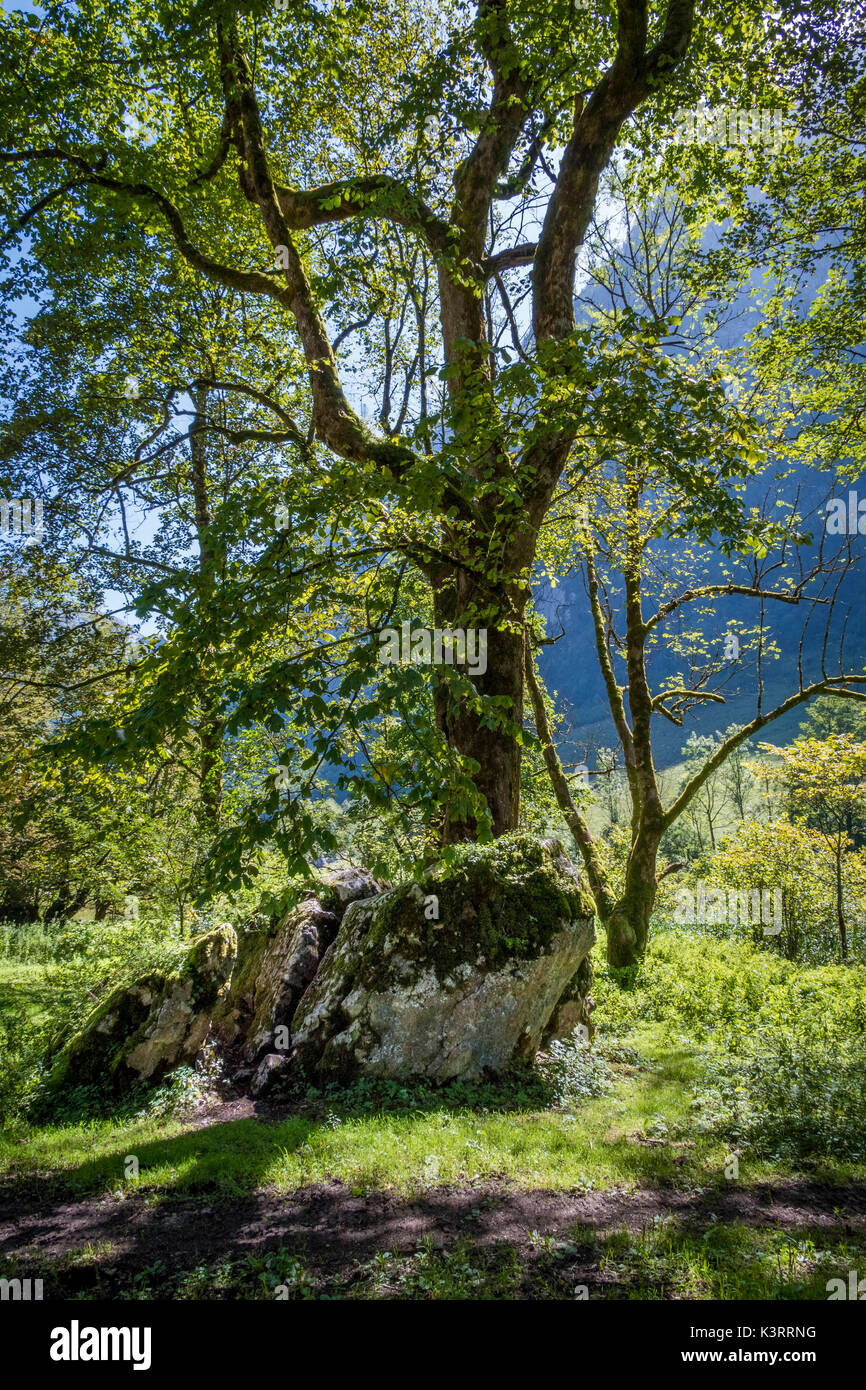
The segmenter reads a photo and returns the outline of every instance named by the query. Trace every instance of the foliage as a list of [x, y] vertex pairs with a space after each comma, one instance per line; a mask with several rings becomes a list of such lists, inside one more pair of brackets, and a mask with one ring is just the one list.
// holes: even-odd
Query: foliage
[[801, 966], [746, 940], [718, 940], [682, 927], [655, 930], [651, 938], [644, 964], [621, 973], [597, 965], [593, 989], [601, 1034], [618, 1034], [643, 1022], [662, 1023], [672, 1036], [680, 1031], [702, 1041], [716, 1030], [776, 1029], [784, 1032], [794, 1018], [807, 1018], [817, 1036], [843, 1040], [866, 1031], [866, 966]]
[[[718, 361], [681, 362], [666, 350], [674, 319], [644, 306], [609, 327], [574, 319], [575, 258], [590, 224], [600, 178], [612, 157], [643, 173], [671, 154], [675, 109], [703, 81], [734, 102], [760, 82], [782, 102], [757, 0], [727, 17], [676, 4], [649, 24], [641, 6], [575, 16], [573, 5], [489, 0], [473, 8], [402, 0], [263, 10], [171, 4], [159, 18], [137, 0], [108, 13], [100, 0], [84, 0], [71, 12], [4, 15], [0, 36], [7, 277], [4, 358], [10, 400], [1, 460], [11, 482], [49, 501], [48, 551], [78, 551], [89, 576], [150, 626], [108, 709], [67, 729], [61, 756], [98, 770], [104, 788], [111, 768], [183, 766], [195, 818], [211, 835], [208, 866], [188, 847], [198, 888], [249, 889], [273, 845], [300, 874], [311, 856], [336, 851], [326, 820], [310, 811], [327, 778], [348, 798], [384, 812], [400, 840], [484, 838], [518, 828], [523, 751], [523, 638], [539, 536], [559, 488], [648, 442], [685, 493], [674, 527], [750, 538], [733, 482], [758, 461], [753, 413], [727, 398]], [[382, 664], [376, 636], [387, 624], [432, 618], [438, 626], [483, 628], [489, 635], [488, 671]], [[745, 149], [741, 185], [768, 177], [767, 156]], [[253, 766], [243, 758], [247, 738], [261, 754]], [[718, 64], [724, 46], [734, 45], [737, 63]], [[551, 816], [531, 807], [531, 825]]]
[[[837, 953], [834, 875], [826, 854], [826, 843], [818, 831], [801, 823], [783, 818], [767, 823], [751, 820], [740, 824], [731, 835], [725, 836], [715, 854], [693, 866], [687, 876], [678, 876], [677, 885], [693, 884], [703, 876], [708, 886], [719, 884], [740, 893], [753, 890], [781, 893], [782, 932], [778, 937], [765, 937], [760, 921], [747, 925], [730, 921], [724, 934], [751, 936], [756, 943], [775, 944], [789, 958], [816, 962], [833, 959]], [[841, 860], [844, 914], [853, 931], [852, 948], [855, 957], [862, 957], [864, 919], [866, 915], [866, 863], [862, 852], [844, 851]]]
[[831, 869], [833, 881], [832, 897], [839, 936], [839, 949], [843, 960], [848, 954], [848, 916], [845, 910], [844, 863], [849, 857], [848, 851], [866, 840], [866, 746], [850, 733], [828, 735], [827, 739], [801, 738], [785, 749], [762, 743], [760, 749], [771, 758], [757, 765], [768, 782], [782, 784], [791, 817], [815, 830], [823, 852], [821, 856]]
[[701, 1071], [693, 1105], [699, 1128], [745, 1155], [773, 1163], [814, 1159], [831, 1153], [862, 1162], [866, 1101], [862, 1080], [866, 1049], [866, 969], [862, 966], [800, 967], [746, 941], [714, 941], [680, 929], [655, 934], [645, 960], [628, 981], [614, 980], [607, 971], [597, 969], [594, 989], [602, 1033], [619, 1033], [649, 1020], [662, 1023], [668, 1037], [687, 1036], [702, 1045]]
[[822, 1037], [812, 1018], [802, 1027], [796, 1022], [783, 1029], [778, 1021], [771, 1027], [740, 1031], [736, 1049], [712, 1054], [694, 1102], [702, 1129], [722, 1135], [728, 1143], [769, 1161], [815, 1159], [832, 1152], [841, 1157], [862, 1161], [866, 1152], [866, 1091], [862, 1085], [866, 1060], [866, 1037], [861, 1031], [847, 1038], [830, 1032]]

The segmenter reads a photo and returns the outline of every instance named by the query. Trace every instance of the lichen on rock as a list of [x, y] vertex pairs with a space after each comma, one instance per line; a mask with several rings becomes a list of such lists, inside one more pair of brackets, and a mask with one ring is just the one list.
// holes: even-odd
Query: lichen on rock
[[[594, 940], [594, 915], [574, 868], [556, 842], [535, 842], [523, 836], [506, 836], [489, 845], [462, 848], [451, 863], [429, 872], [418, 885], [404, 885], [352, 904], [292, 1020], [292, 1053], [281, 1067], [272, 1062], [260, 1069], [262, 1085], [297, 1069], [316, 1079], [348, 1080], [359, 1075], [398, 1077], [417, 1075], [440, 1081], [500, 1074], [515, 1062], [533, 1057], [563, 992], [575, 977]], [[425, 915], [424, 902], [432, 898], [438, 903], [438, 919]]]
[[314, 885], [293, 908], [267, 929], [242, 934], [240, 950], [233, 929], [222, 927], [194, 943], [177, 972], [153, 972], [113, 992], [62, 1049], [50, 1073], [48, 1089], [94, 1083], [118, 1095], [139, 1081], [156, 1081], [174, 1068], [194, 1060], [211, 1030], [240, 1066], [237, 1076], [258, 1096], [282, 1078], [347, 1081], [362, 1075], [439, 1081], [500, 1075], [515, 1063], [532, 1059], [542, 1043], [589, 1018], [590, 950], [594, 940], [594, 913], [575, 869], [558, 843], [513, 835], [484, 846], [462, 846], [416, 881], [389, 889], [362, 871], [347, 868]]
[[359, 898], [372, 896], [381, 891], [381, 883], [365, 872], [350, 866], [328, 873], [306, 891], [300, 901], [263, 929], [240, 932], [238, 958], [228, 995], [219, 1003], [214, 1016], [214, 1032], [223, 1044], [241, 1046], [246, 1061], [255, 1061], [273, 1044], [277, 1028], [288, 1029], [300, 998], [316, 973], [324, 953], [333, 940], [347, 906]]
[[575, 975], [562, 994], [552, 1014], [542, 1037], [542, 1047], [546, 1048], [550, 1042], [571, 1037], [577, 1030], [585, 1041], [591, 1041], [595, 1031], [592, 1016], [595, 1006], [591, 993], [593, 976], [591, 956], [587, 955], [581, 963]]

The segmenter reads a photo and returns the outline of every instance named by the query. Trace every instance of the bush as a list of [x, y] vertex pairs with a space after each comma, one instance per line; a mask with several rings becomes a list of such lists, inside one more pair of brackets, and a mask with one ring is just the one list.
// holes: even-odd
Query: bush
[[593, 994], [596, 1004], [595, 1020], [601, 1034], [625, 1032], [641, 1023], [662, 1023], [671, 1034], [686, 1032], [701, 1041], [720, 1029], [787, 1031], [792, 1020], [799, 1019], [808, 1032], [840, 1041], [866, 1033], [866, 966], [824, 965], [806, 968], [783, 959], [748, 941], [720, 941], [682, 928], [653, 933], [643, 962], [627, 972], [610, 972], [597, 946]]
[[831, 1154], [837, 1158], [861, 1161], [866, 1157], [866, 1039], [861, 1035], [845, 1041], [830, 1041], [799, 1032], [780, 1036], [764, 1032], [748, 1041], [745, 1055], [713, 1051], [705, 1062], [705, 1078], [693, 1101], [701, 1128], [768, 1160], [805, 1159]]
[[599, 1036], [625, 1032], [643, 1023], [661, 1024], [670, 1037], [686, 1035], [705, 1044], [702, 1079], [694, 1103], [701, 1128], [763, 1159], [805, 1159], [829, 1153], [844, 1159], [861, 1160], [866, 1156], [866, 974], [864, 966], [799, 966], [746, 941], [718, 941], [680, 929], [654, 935], [642, 964], [628, 972], [610, 972], [601, 960], [597, 963], [593, 988]]
[[23, 1008], [5, 1006], [0, 1012], [0, 1114], [6, 1122], [25, 1112], [36, 1092], [43, 1069], [42, 1062], [46, 1047], [46, 1025], [34, 1023]]

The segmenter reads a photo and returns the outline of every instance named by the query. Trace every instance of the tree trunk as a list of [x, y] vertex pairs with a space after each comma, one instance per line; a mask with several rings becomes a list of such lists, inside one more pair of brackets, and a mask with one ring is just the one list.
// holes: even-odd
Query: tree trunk
[[[207, 614], [216, 589], [216, 576], [219, 559], [211, 538], [212, 521], [207, 468], [207, 453], [202, 422], [206, 419], [208, 403], [208, 388], [200, 382], [194, 392], [196, 414], [190, 433], [190, 456], [195, 509], [195, 524], [199, 547], [200, 607]], [[200, 746], [200, 819], [211, 829], [215, 829], [219, 822], [223, 796], [222, 775], [222, 752], [224, 740], [224, 721], [218, 713], [218, 700], [203, 681], [202, 711], [198, 729]]]
[[44, 921], [57, 921], [71, 918], [82, 908], [86, 905], [89, 891], [86, 887], [73, 894], [68, 883], [59, 890], [57, 897], [47, 910], [44, 917]]
[[607, 934], [607, 961], [612, 968], [623, 968], [637, 964], [645, 952], [648, 936], [650, 920], [657, 893], [656, 864], [660, 836], [644, 836], [639, 832], [629, 856], [623, 893], [609, 912], [602, 915], [601, 919]]
[[842, 961], [847, 960], [847, 929], [843, 907], [843, 895], [841, 851], [837, 849], [836, 858], [836, 908], [837, 922], [840, 940], [840, 953]]
[[204, 707], [199, 733], [201, 750], [200, 767], [201, 808], [202, 820], [213, 829], [219, 824], [223, 795], [222, 772], [223, 768], [222, 753], [224, 738], [224, 721], [217, 713], [213, 703], [206, 701]]
[[[434, 683], [434, 706], [437, 725], [452, 748], [478, 765], [471, 778], [477, 791], [486, 801], [493, 838], [518, 828], [520, 801], [521, 745], [517, 737], [523, 723], [523, 631], [513, 614], [478, 620], [479, 604], [472, 603], [469, 594], [461, 594], [459, 581], [434, 595], [434, 612], [437, 628], [486, 631], [486, 670], [471, 674], [464, 663], [456, 668], [471, 681], [479, 696], [506, 700], [493, 721], [488, 710], [475, 708], [470, 700], [455, 700], [447, 678], [438, 673]], [[445, 809], [439, 835], [444, 844], [478, 839], [484, 816], [468, 813], [459, 806]]]

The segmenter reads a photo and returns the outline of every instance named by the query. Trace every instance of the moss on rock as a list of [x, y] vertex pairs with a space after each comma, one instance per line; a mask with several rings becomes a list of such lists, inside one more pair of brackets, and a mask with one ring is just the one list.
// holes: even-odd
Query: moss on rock
[[156, 1081], [176, 1066], [192, 1062], [207, 1036], [213, 1010], [227, 989], [237, 952], [236, 934], [230, 926], [220, 927], [195, 941], [176, 972], [153, 972], [117, 989], [93, 1011], [56, 1057], [46, 1082], [48, 1092], [84, 1085], [96, 1086], [108, 1093], [121, 1094], [140, 1080]]
[[[414, 960], [432, 969], [440, 983], [448, 979], [459, 966], [482, 957], [489, 971], [497, 970], [507, 960], [531, 959], [546, 951], [564, 921], [582, 918], [594, 912], [574, 867], [556, 841], [538, 841], [516, 834], [505, 836], [488, 845], [459, 847], [450, 863], [430, 869], [415, 885], [403, 885], [380, 896], [364, 915], [369, 921], [368, 988], [374, 988], [387, 977], [393, 944], [399, 941], [401, 960]], [[425, 899], [437, 899], [437, 917], [425, 915]]]
[[[574, 868], [556, 841], [539, 842], [511, 835], [489, 845], [467, 847], [438, 869], [430, 869], [422, 880], [352, 904], [313, 981], [298, 1006], [292, 1028], [294, 1062], [314, 1076], [347, 1079], [360, 1074], [396, 1076], [422, 1075], [439, 1079], [500, 1073], [515, 1061], [532, 1055], [564, 989], [575, 976], [594, 939], [594, 914]], [[287, 1070], [268, 1066], [268, 1077]]]

